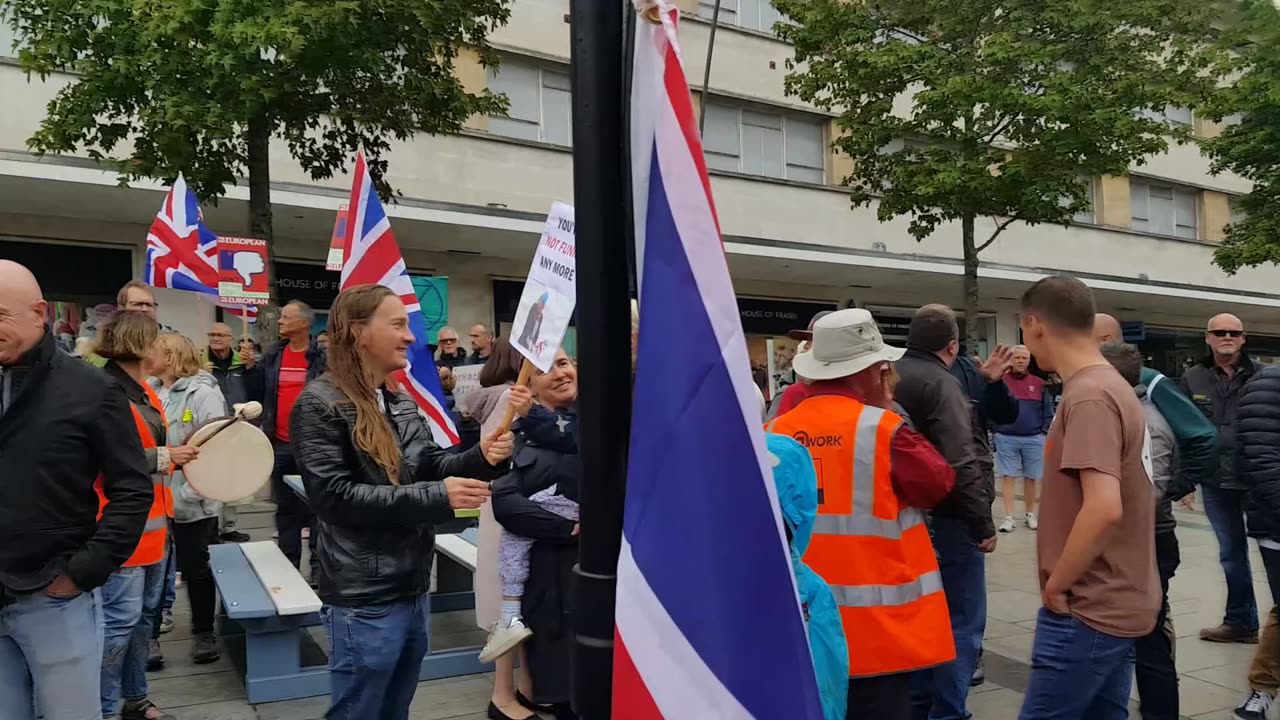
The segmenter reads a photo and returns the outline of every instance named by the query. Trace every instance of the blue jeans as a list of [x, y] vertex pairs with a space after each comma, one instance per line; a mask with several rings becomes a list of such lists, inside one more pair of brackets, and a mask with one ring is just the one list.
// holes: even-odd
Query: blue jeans
[[99, 689], [102, 649], [102, 615], [98, 595], [95, 591], [67, 599], [53, 598], [42, 592], [17, 597], [0, 610], [0, 720], [30, 720], [37, 717], [36, 705], [43, 717], [49, 720], [101, 720]]
[[1259, 616], [1253, 589], [1253, 579], [1248, 556], [1248, 547], [1244, 516], [1244, 505], [1247, 494], [1246, 490], [1232, 490], [1201, 486], [1205, 512], [1209, 519], [1219, 546], [1219, 560], [1225, 575], [1228, 593], [1224, 624], [1238, 630], [1257, 630], [1259, 626]]
[[1134, 669], [1135, 639], [1114, 637], [1093, 629], [1073, 616], [1056, 614], [1042, 607], [1038, 616], [1032, 652], [1032, 670], [1019, 720], [1126, 720], [1129, 716], [1128, 705]]
[[119, 700], [138, 701], [148, 697], [146, 665], [153, 624], [163, 598], [166, 562], [162, 561], [148, 566], [123, 568], [113, 573], [101, 590], [104, 621], [104, 631], [101, 673], [101, 712], [105, 718], [119, 713]]
[[370, 718], [385, 720], [406, 720], [419, 678], [422, 661], [429, 648], [428, 625], [430, 618], [429, 595], [386, 604], [355, 607], [323, 606], [321, 616], [329, 641], [329, 661], [331, 692], [331, 705], [325, 717], [329, 720], [364, 720]]
[[978, 548], [965, 523], [952, 518], [934, 516], [932, 520], [932, 536], [948, 606], [957, 659], [943, 665], [917, 673], [914, 682], [914, 717], [920, 720], [969, 720], [973, 716], [967, 711], [966, 703], [982, 644], [987, 614], [985, 578], [985, 555]]

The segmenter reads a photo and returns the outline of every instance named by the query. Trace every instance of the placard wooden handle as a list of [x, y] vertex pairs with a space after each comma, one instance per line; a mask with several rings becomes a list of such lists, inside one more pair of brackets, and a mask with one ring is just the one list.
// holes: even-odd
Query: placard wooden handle
[[[501, 424], [495, 433], [494, 437], [506, 434], [509, 430], [515, 419], [515, 408], [510, 404], [508, 404]], [[515, 386], [527, 386], [536, 368], [531, 361], [525, 359], [522, 365], [521, 370]]]

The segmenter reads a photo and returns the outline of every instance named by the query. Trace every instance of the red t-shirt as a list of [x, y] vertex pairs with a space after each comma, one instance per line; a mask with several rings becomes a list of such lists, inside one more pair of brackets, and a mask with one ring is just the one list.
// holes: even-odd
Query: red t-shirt
[[290, 415], [299, 396], [306, 384], [308, 365], [305, 351], [295, 351], [287, 346], [283, 350], [277, 390], [277, 408], [275, 420], [275, 434], [278, 439], [286, 442], [290, 441], [289, 426]]

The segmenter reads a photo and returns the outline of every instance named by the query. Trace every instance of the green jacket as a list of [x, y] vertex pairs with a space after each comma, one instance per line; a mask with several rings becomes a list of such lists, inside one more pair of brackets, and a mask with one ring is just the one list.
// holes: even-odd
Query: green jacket
[[1178, 470], [1171, 479], [1167, 495], [1170, 499], [1177, 500], [1194, 491], [1197, 485], [1213, 477], [1218, 468], [1216, 430], [1212, 424], [1187, 396], [1183, 394], [1175, 381], [1152, 369], [1143, 367], [1140, 380], [1146, 387], [1152, 401], [1172, 430], [1177, 443]]
[[106, 367], [107, 359], [95, 353], [91, 353], [82, 357], [83, 360], [96, 367], [101, 368]]

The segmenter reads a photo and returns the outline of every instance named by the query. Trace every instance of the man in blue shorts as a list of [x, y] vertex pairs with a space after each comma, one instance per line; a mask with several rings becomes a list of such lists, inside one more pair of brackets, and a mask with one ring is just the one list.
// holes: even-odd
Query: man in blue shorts
[[1012, 423], [995, 426], [994, 431], [996, 449], [995, 470], [1001, 478], [1005, 517], [998, 529], [1004, 533], [1012, 532], [1016, 527], [1014, 508], [1017, 480], [1022, 478], [1025, 507], [1025, 524], [1034, 531], [1039, 526], [1036, 515], [1037, 483], [1043, 474], [1044, 446], [1045, 437], [1053, 420], [1054, 404], [1047, 391], [1044, 380], [1028, 372], [1032, 356], [1025, 346], [1014, 347], [1010, 368], [1003, 379], [1019, 406], [1018, 416]]

